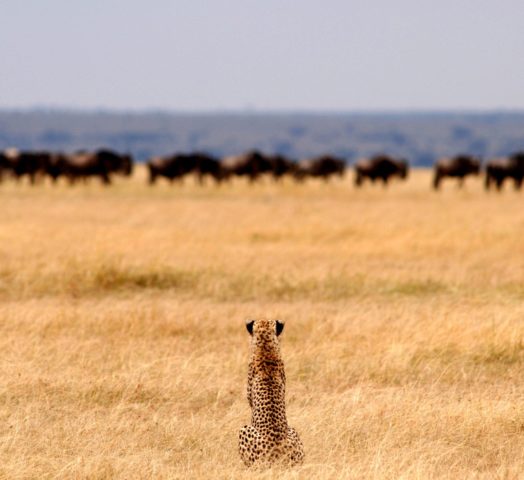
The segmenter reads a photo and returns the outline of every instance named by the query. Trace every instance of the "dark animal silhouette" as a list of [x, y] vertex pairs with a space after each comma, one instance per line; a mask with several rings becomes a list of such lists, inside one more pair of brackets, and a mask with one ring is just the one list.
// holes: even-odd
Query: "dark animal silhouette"
[[208, 176], [212, 178], [217, 184], [221, 183], [225, 176], [220, 160], [206, 153], [197, 152], [191, 155], [194, 159], [194, 170], [201, 184], [204, 183], [204, 179]]
[[67, 154], [55, 152], [50, 153], [45, 166], [45, 174], [51, 179], [53, 183], [56, 183], [59, 177], [64, 177], [67, 173], [67, 165], [68, 159]]
[[43, 175], [45, 172], [50, 156], [49, 152], [39, 151], [19, 151], [15, 149], [10, 149], [3, 152], [0, 162], [2, 172], [10, 172], [16, 179], [18, 181], [27, 175], [31, 184], [35, 184], [38, 176]]
[[332, 176], [337, 175], [341, 177], [344, 175], [346, 167], [346, 163], [343, 159], [327, 155], [309, 159], [305, 159], [298, 162], [294, 171], [295, 180], [302, 181], [308, 177], [317, 178], [322, 178], [327, 181]]
[[133, 172], [133, 164], [134, 164], [132, 156], [129, 154], [119, 154], [113, 151], [105, 149], [102, 149], [95, 152], [95, 154], [99, 161], [106, 164], [109, 173], [115, 173], [120, 174], [126, 176], [131, 176]]
[[434, 165], [434, 172], [433, 185], [434, 189], [439, 189], [442, 179], [446, 177], [453, 177], [459, 179], [459, 186], [462, 187], [465, 177], [469, 175], [478, 175], [480, 172], [480, 160], [475, 157], [467, 155], [460, 155], [450, 158], [440, 158]]
[[357, 187], [361, 186], [366, 178], [368, 179], [373, 183], [377, 180], [382, 180], [383, 184], [386, 186], [391, 178], [396, 176], [402, 179], [406, 179], [409, 173], [409, 169], [407, 161], [403, 159], [396, 159], [386, 155], [378, 155], [368, 159], [363, 159], [358, 161], [355, 165], [355, 184]]
[[270, 172], [274, 180], [278, 181], [282, 179], [285, 175], [292, 175], [296, 170], [296, 164], [291, 160], [280, 154], [273, 155], [267, 156], [270, 166]]
[[272, 172], [272, 164], [271, 159], [256, 150], [252, 150], [243, 154], [224, 158], [221, 163], [225, 178], [231, 178], [232, 176], [247, 177], [251, 183], [259, 178], [263, 174]]
[[121, 155], [109, 150], [102, 149], [95, 152], [89, 152], [81, 151], [71, 154], [61, 155], [55, 159], [55, 163], [52, 168], [52, 177], [57, 177], [63, 175], [67, 177], [72, 185], [79, 179], [85, 180], [91, 177], [99, 177], [103, 183], [107, 185], [111, 183], [110, 174], [117, 173], [128, 176], [132, 174], [133, 166], [133, 161], [131, 155]]
[[10, 150], [7, 150], [0, 152], [0, 183], [6, 175], [13, 175], [13, 165], [11, 156], [14, 151]]
[[180, 179], [191, 173], [196, 174], [200, 183], [203, 183], [206, 176], [209, 176], [219, 183], [223, 180], [224, 174], [222, 166], [219, 160], [205, 153], [198, 152], [190, 154], [177, 154], [166, 157], [156, 157], [151, 159], [146, 163], [149, 171], [149, 183], [154, 184], [159, 176], [167, 179], [171, 182], [177, 179]]
[[163, 177], [167, 179], [171, 182], [176, 179], [181, 178], [184, 174], [181, 166], [181, 162], [176, 155], [168, 157], [155, 157], [148, 160], [146, 164], [149, 172], [149, 183], [152, 184], [156, 183], [158, 177]]
[[495, 183], [496, 189], [500, 191], [506, 179], [511, 178], [514, 180], [515, 189], [520, 190], [524, 179], [524, 151], [512, 154], [509, 158], [499, 158], [490, 160], [486, 164], [485, 189], [490, 190], [492, 184]]

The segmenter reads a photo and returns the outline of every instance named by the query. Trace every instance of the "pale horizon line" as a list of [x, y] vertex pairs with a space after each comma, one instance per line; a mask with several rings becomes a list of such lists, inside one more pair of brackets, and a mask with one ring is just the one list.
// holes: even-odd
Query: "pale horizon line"
[[510, 108], [506, 107], [482, 108], [468, 108], [464, 107], [442, 108], [435, 107], [421, 108], [388, 108], [350, 109], [321, 109], [299, 108], [290, 109], [286, 108], [279, 109], [233, 108], [183, 109], [152, 107], [131, 107], [127, 108], [117, 107], [89, 107], [34, 105], [30, 106], [16, 107], [0, 106], [0, 113], [11, 113], [16, 114], [39, 113], [82, 114], [149, 115], [153, 114], [164, 115], [211, 116], [217, 115], [248, 116], [256, 116], [273, 115], [277, 116], [300, 115], [320, 116], [327, 115], [339, 116], [348, 115], [381, 115], [385, 116], [408, 115], [445, 115], [449, 114], [466, 115], [524, 115], [524, 107]]

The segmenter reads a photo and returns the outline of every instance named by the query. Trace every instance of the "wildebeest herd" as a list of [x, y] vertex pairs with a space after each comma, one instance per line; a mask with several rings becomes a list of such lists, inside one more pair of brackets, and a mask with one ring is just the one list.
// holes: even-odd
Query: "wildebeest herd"
[[345, 160], [331, 156], [323, 156], [296, 162], [281, 155], [267, 155], [255, 150], [240, 155], [226, 157], [221, 160], [204, 153], [180, 154], [167, 157], [160, 157], [151, 159], [146, 163], [149, 170], [149, 183], [155, 183], [158, 177], [164, 177], [171, 181], [182, 178], [189, 173], [195, 173], [200, 181], [204, 181], [205, 176], [210, 176], [218, 183], [229, 180], [234, 177], [246, 177], [250, 182], [254, 182], [264, 175], [268, 175], [278, 181], [285, 176], [291, 176], [298, 181], [302, 181], [308, 177], [320, 177], [326, 179], [333, 175], [343, 176], [346, 166]]
[[[254, 149], [241, 154], [220, 159], [204, 152], [181, 153], [149, 159], [146, 163], [149, 184], [155, 184], [161, 177], [171, 182], [179, 181], [192, 174], [203, 184], [208, 177], [218, 184], [229, 181], [235, 177], [245, 177], [252, 184], [265, 175], [279, 181], [286, 176], [303, 183], [307, 178], [320, 178], [327, 181], [332, 177], [343, 177], [349, 167], [345, 159], [329, 155], [294, 161], [282, 155], [268, 155]], [[38, 183], [42, 178], [49, 177], [53, 183], [63, 177], [71, 184], [97, 176], [104, 185], [109, 185], [114, 174], [128, 176], [132, 174], [134, 162], [131, 155], [118, 153], [108, 149], [100, 149], [94, 152], [82, 151], [71, 153], [62, 153], [42, 151], [19, 151], [15, 149], [8, 149], [0, 152], [0, 181], [11, 176], [18, 181], [27, 176], [31, 184]], [[407, 179], [410, 167], [406, 160], [382, 154], [369, 158], [356, 161], [353, 166], [355, 186], [360, 187], [367, 181], [372, 183], [379, 182], [386, 185], [392, 178]], [[524, 152], [517, 152], [507, 157], [488, 160], [484, 165], [485, 187], [488, 191], [493, 185], [499, 191], [507, 179], [512, 179], [516, 189], [520, 189], [524, 179]], [[467, 175], [480, 175], [483, 165], [480, 159], [470, 155], [461, 154], [453, 157], [440, 159], [434, 163], [433, 187], [438, 190], [445, 177], [457, 178], [461, 187]]]
[[86, 180], [91, 177], [99, 177], [104, 184], [111, 184], [111, 175], [117, 173], [127, 176], [131, 175], [133, 168], [133, 158], [129, 155], [122, 155], [107, 149], [101, 149], [95, 152], [79, 151], [71, 154], [57, 153], [42, 151], [19, 151], [15, 149], [8, 149], [0, 153], [0, 180], [7, 176], [13, 176], [17, 181], [27, 176], [31, 184], [35, 184], [39, 180], [47, 175], [54, 183], [61, 177], [65, 177], [72, 185], [78, 180]]

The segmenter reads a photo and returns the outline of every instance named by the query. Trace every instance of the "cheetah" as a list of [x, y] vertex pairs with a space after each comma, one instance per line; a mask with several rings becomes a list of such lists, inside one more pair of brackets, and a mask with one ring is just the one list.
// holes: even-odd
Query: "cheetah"
[[246, 425], [239, 432], [239, 454], [246, 466], [267, 466], [277, 463], [288, 465], [298, 465], [303, 462], [304, 452], [302, 443], [297, 433], [287, 422], [285, 404], [285, 375], [278, 337], [283, 332], [284, 324], [277, 320], [260, 319], [246, 322], [246, 327], [251, 337], [251, 355], [248, 372], [247, 399], [252, 411], [252, 425]]

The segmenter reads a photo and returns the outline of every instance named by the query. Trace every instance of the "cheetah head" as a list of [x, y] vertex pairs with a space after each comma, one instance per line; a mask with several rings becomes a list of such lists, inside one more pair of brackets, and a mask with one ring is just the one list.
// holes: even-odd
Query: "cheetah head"
[[260, 320], [250, 320], [246, 321], [246, 326], [247, 330], [251, 336], [258, 336], [265, 333], [274, 334], [278, 337], [282, 332], [284, 328], [284, 323], [278, 320], [258, 319]]

